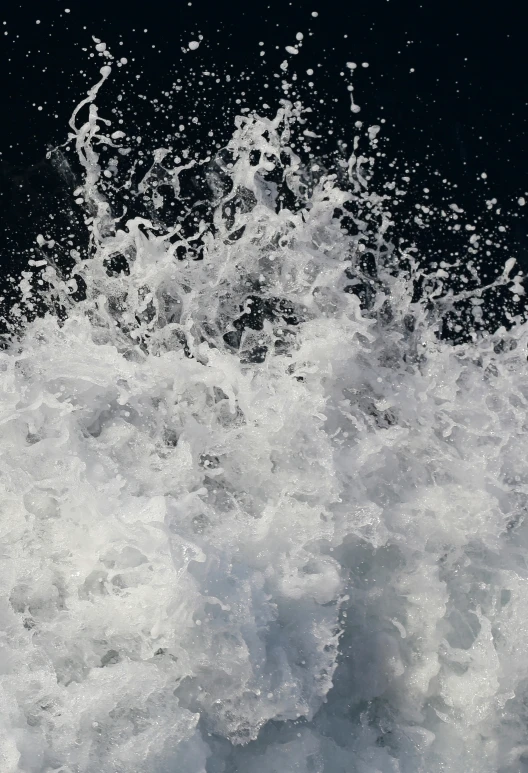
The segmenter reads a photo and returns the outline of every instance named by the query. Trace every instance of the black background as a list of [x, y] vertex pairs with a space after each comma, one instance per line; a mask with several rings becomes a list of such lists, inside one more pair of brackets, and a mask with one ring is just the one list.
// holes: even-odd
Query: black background
[[[3, 277], [18, 270], [28, 258], [25, 252], [57, 203], [64, 208], [70, 186], [44, 158], [47, 148], [64, 140], [71, 111], [97, 77], [101, 61], [89, 58], [94, 35], [105, 41], [116, 56], [126, 56], [130, 62], [120, 70], [102, 100], [109, 110], [118, 93], [122, 93], [130, 118], [142, 133], [162, 131], [168, 115], [152, 112], [152, 101], [179, 76], [189, 87], [174, 111], [186, 115], [193, 99], [192, 68], [216, 67], [233, 74], [233, 81], [216, 86], [202, 105], [202, 131], [215, 127], [215, 139], [226, 141], [231, 133], [234, 101], [242, 88], [239, 73], [254, 73], [244, 88], [247, 107], [257, 107], [265, 80], [272, 85], [265, 97], [273, 108], [281, 95], [273, 90], [285, 46], [295, 43], [295, 32], [304, 32], [304, 46], [293, 64], [300, 73], [314, 67], [320, 119], [335, 131], [321, 140], [329, 148], [338, 136], [352, 140], [354, 121], [342, 73], [348, 60], [359, 63], [354, 79], [356, 101], [362, 106], [361, 119], [374, 124], [384, 117], [388, 156], [420, 165], [416, 187], [432, 184], [432, 196], [441, 196], [442, 178], [458, 187], [459, 202], [468, 207], [495, 196], [510, 222], [511, 253], [528, 268], [525, 209], [519, 207], [516, 200], [528, 191], [526, 142], [528, 121], [526, 30], [520, 2], [489, 5], [468, 0], [457, 3], [410, 0], [358, 0], [338, 3], [331, 0], [256, 2], [216, 2], [204, 0], [140, 3], [48, 0], [44, 3], [12, 3], [0, 12], [0, 58], [3, 76], [0, 82], [0, 226], [3, 234], [0, 250]], [[181, 49], [200, 34], [204, 37], [199, 50], [190, 54]], [[423, 239], [425, 249], [435, 249], [436, 234], [429, 232]]]

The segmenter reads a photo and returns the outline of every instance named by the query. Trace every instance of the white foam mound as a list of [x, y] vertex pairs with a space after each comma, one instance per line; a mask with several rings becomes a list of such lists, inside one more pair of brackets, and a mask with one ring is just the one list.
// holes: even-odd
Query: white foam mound
[[[232, 142], [228, 192], [210, 172], [216, 196], [211, 223], [195, 225], [203, 248], [201, 261], [177, 261], [176, 247], [193, 243], [136, 218], [117, 228], [99, 187], [98, 120], [93, 104], [88, 121], [75, 134], [88, 174], [82, 195], [92, 208], [92, 257], [76, 268], [87, 284], [87, 300], [72, 303], [69, 288], [49, 265], [44, 276], [68, 311], [65, 322], [50, 313], [28, 324], [19, 342], [0, 354], [1, 496], [0, 531], [0, 770], [4, 773], [350, 773], [441, 771], [506, 773], [528, 769], [526, 630], [528, 626], [526, 366], [526, 326], [458, 346], [437, 340], [435, 316], [412, 298], [412, 282], [388, 240], [384, 200], [367, 190], [354, 157], [349, 166], [351, 190], [341, 189], [334, 174], [314, 178], [289, 148], [287, 128], [296, 111], [285, 105], [273, 121], [253, 116], [239, 120]], [[375, 291], [368, 311], [349, 289], [367, 246], [376, 259]], [[233, 325], [259, 296], [270, 301], [260, 329]], [[276, 208], [277, 187], [266, 176], [280, 166], [297, 206]], [[109, 276], [104, 263], [114, 255], [126, 256], [130, 273]], [[357, 232], [341, 227], [341, 207], [351, 204]]]

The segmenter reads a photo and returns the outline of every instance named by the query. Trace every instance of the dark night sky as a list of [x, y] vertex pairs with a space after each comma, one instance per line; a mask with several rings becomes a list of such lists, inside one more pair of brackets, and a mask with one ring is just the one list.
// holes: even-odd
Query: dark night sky
[[[353, 138], [353, 120], [342, 72], [346, 61], [369, 62], [369, 69], [358, 67], [355, 78], [355, 97], [362, 108], [361, 119], [373, 123], [385, 116], [389, 155], [422, 163], [424, 178], [435, 169], [457, 186], [463, 199], [494, 197], [514, 214], [512, 236], [522, 263], [527, 249], [525, 211], [516, 206], [517, 199], [528, 191], [527, 168], [528, 101], [525, 26], [518, 1], [495, 3], [487, 13], [484, 4], [471, 0], [456, 3], [413, 0], [357, 0], [344, 3], [327, 0], [256, 2], [197, 0], [133, 4], [112, 0], [105, 3], [65, 0], [34, 3], [25, 0], [0, 11], [2, 73], [0, 140], [0, 226], [4, 234], [1, 252], [4, 274], [18, 267], [23, 249], [33, 241], [43, 217], [48, 215], [50, 197], [65, 195], [63, 182], [45, 160], [46, 147], [64, 140], [71, 110], [96, 78], [100, 63], [89, 59], [93, 35], [103, 39], [115, 54], [130, 60], [106, 95], [107, 108], [121, 89], [132, 117], [144, 133], [163, 117], [150, 114], [151, 103], [176, 77], [187, 78], [189, 66], [220, 67], [235, 77], [211, 96], [202, 124], [230, 134], [230, 110], [241, 89], [237, 73], [255, 71], [244, 97], [249, 107], [257, 107], [256, 97], [284, 59], [284, 46], [295, 42], [295, 32], [305, 33], [304, 47], [294, 63], [300, 73], [314, 67], [316, 87], [325, 104], [319, 109], [341, 137]], [[201, 33], [204, 41], [192, 60], [182, 54], [181, 47]], [[176, 111], [185, 113], [189, 107], [184, 98]], [[264, 42], [265, 58], [259, 58], [260, 42]], [[273, 105], [272, 88], [265, 95]]]

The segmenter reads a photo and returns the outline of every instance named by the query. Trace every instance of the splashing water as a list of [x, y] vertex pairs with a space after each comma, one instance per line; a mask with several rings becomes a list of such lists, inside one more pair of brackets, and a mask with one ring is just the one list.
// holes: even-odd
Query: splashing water
[[[528, 770], [528, 666], [523, 647], [528, 632], [526, 364], [527, 327], [521, 321], [455, 345], [438, 336], [443, 317], [469, 298], [477, 320], [483, 293], [446, 290], [446, 271], [425, 273], [413, 255], [395, 247], [388, 198], [371, 190], [370, 162], [356, 148], [346, 164], [327, 171], [293, 152], [291, 137], [306, 124], [301, 105], [284, 102], [274, 118], [242, 116], [227, 147], [212, 157], [170, 165], [161, 149], [134, 192], [150, 202], [153, 218], [118, 216], [106, 193], [102, 146], [119, 153], [125, 133], [107, 134], [94, 102], [111, 69], [105, 66], [101, 79], [74, 113], [70, 127], [85, 177], [75, 196], [86, 212], [91, 246], [65, 278], [40, 239], [43, 257], [23, 279], [19, 319], [34, 306], [36, 282], [49, 310], [25, 323], [0, 356], [2, 451], [0, 647], [1, 769], [4, 773], [277, 773], [514, 772]], [[181, 175], [191, 167], [209, 187], [205, 210], [181, 197]], [[170, 193], [185, 212], [167, 228], [157, 216]], [[511, 260], [495, 284], [523, 293]], [[415, 299], [418, 282], [427, 282], [427, 300]]]

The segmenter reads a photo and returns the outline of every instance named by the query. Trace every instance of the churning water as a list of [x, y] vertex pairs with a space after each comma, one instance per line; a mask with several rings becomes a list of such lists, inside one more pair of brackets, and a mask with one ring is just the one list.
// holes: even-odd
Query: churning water
[[[240, 117], [225, 149], [176, 159], [171, 149], [157, 150], [137, 181], [130, 170], [120, 181], [121, 208], [111, 203], [111, 186], [129, 157], [128, 136], [100, 117], [95, 104], [110, 66], [72, 117], [69, 145], [76, 148], [85, 179], [73, 195], [85, 213], [90, 243], [72, 252], [74, 267], [65, 273], [53, 257], [54, 243], [44, 234], [22, 281], [10, 344], [0, 353], [1, 495], [0, 528], [0, 768], [3, 773], [422, 773], [515, 773], [528, 770], [528, 535], [527, 326], [517, 319], [489, 334], [481, 331], [483, 288], [474, 282], [484, 232], [468, 224], [468, 262], [427, 268], [412, 251], [399, 249], [390, 210], [396, 191], [377, 193], [371, 170], [378, 127], [370, 127], [348, 156], [330, 168], [293, 150], [312, 135], [301, 105], [285, 101], [272, 119], [249, 113]], [[494, 284], [518, 300], [523, 285], [510, 260]], [[151, 217], [129, 216], [122, 206], [140, 198], [150, 209]], [[189, 169], [203, 185], [194, 198], [182, 193]], [[458, 205], [444, 212], [446, 227], [467, 223]], [[446, 320], [463, 335], [456, 343], [439, 334]]]

